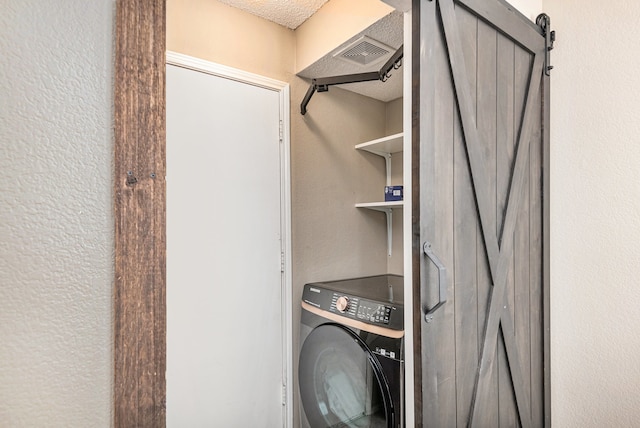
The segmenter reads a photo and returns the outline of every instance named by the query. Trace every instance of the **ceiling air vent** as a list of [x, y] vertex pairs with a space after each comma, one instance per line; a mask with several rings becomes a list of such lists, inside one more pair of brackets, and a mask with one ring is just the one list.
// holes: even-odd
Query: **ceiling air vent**
[[333, 55], [334, 58], [336, 58], [363, 66], [368, 66], [389, 58], [394, 49], [378, 41], [366, 36], [363, 36], [358, 39]]

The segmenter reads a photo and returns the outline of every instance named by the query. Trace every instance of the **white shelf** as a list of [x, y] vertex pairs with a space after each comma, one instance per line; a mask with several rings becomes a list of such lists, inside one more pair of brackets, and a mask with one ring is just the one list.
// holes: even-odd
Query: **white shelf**
[[[356, 150], [366, 151], [384, 158], [386, 169], [386, 180], [387, 186], [391, 186], [391, 162], [392, 154], [403, 152], [404, 135], [403, 132], [396, 134], [359, 144], [355, 146]], [[354, 206], [358, 208], [363, 208], [383, 212], [386, 214], [387, 229], [387, 239], [388, 255], [392, 256], [392, 214], [394, 209], [402, 209], [404, 205], [404, 201], [393, 201], [391, 202], [376, 202], [358, 203]]]
[[403, 133], [399, 133], [393, 135], [362, 143], [355, 146], [356, 150], [364, 150], [380, 156], [386, 157], [391, 154], [401, 152], [403, 151]]
[[389, 202], [377, 202], [357, 203], [354, 205], [358, 208], [365, 208], [379, 211], [386, 212], [391, 209], [402, 209], [404, 205], [404, 201], [393, 201]]

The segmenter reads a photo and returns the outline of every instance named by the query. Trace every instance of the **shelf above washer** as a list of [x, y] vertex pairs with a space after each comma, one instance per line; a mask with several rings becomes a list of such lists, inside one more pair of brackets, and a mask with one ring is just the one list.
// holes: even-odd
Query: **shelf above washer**
[[392, 201], [390, 202], [377, 202], [357, 203], [354, 205], [358, 208], [365, 208], [385, 212], [392, 209], [402, 209], [404, 205], [404, 201]]
[[385, 157], [393, 153], [403, 152], [403, 132], [359, 144], [354, 147], [358, 150], [364, 150], [380, 156]]
[[[403, 152], [404, 135], [403, 132], [384, 137], [359, 144], [355, 146], [356, 150], [366, 151], [381, 157], [385, 158], [386, 174], [386, 185], [391, 186], [391, 162], [392, 154]], [[404, 205], [404, 201], [393, 201], [391, 202], [377, 202], [357, 203], [355, 207], [383, 212], [386, 214], [387, 230], [387, 243], [388, 255], [392, 256], [392, 215], [394, 209], [402, 209]]]

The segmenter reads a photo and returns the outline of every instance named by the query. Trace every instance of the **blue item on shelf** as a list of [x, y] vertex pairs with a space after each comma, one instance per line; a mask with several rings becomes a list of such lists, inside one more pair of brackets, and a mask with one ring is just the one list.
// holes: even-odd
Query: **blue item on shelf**
[[397, 185], [393, 186], [385, 186], [385, 202], [396, 201], [402, 201], [403, 199], [403, 186], [401, 185]]

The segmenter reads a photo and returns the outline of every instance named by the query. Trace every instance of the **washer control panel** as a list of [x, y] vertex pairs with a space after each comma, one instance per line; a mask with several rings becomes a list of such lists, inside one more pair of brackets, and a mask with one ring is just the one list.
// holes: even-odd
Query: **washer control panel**
[[[378, 325], [394, 329], [402, 329], [403, 325], [403, 310], [401, 306], [397, 305], [387, 304], [366, 299], [355, 296], [329, 290], [320, 290], [312, 288], [313, 292], [309, 292], [304, 300], [318, 307], [343, 316], [374, 325]], [[328, 308], [324, 305], [329, 302]], [[330, 296], [330, 300], [326, 298]]]
[[388, 329], [400, 331], [404, 331], [404, 310], [402, 302], [402, 277], [391, 274], [345, 280], [305, 284], [302, 295], [303, 303], [336, 316], [347, 318], [360, 322]]
[[398, 305], [387, 304], [357, 297], [335, 291], [331, 291], [331, 304], [329, 311], [370, 324], [379, 325], [384, 327], [397, 328], [402, 326], [402, 321], [398, 326], [398, 318], [403, 316], [402, 308], [398, 309]]
[[367, 301], [362, 299], [356, 313], [356, 317], [361, 320], [366, 321], [372, 322], [377, 324], [381, 324], [388, 325], [389, 323], [392, 307], [386, 305]]

